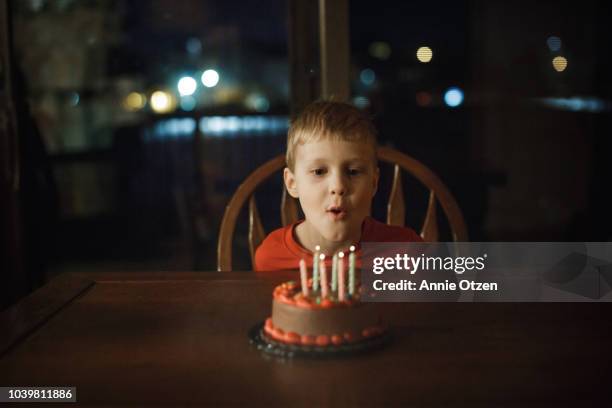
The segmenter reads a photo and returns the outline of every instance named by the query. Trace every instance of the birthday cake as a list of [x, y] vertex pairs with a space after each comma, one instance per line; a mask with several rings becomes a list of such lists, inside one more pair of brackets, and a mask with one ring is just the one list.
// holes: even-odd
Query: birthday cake
[[273, 291], [272, 314], [265, 322], [263, 330], [265, 335], [273, 341], [293, 345], [321, 347], [329, 347], [361, 342], [385, 334], [385, 329], [375, 303], [361, 303], [359, 287], [354, 278], [354, 271], [347, 283], [344, 268], [334, 269], [330, 286], [323, 262], [319, 271], [315, 267], [312, 278], [308, 279], [305, 264], [300, 261], [301, 283], [290, 281], [277, 286]]

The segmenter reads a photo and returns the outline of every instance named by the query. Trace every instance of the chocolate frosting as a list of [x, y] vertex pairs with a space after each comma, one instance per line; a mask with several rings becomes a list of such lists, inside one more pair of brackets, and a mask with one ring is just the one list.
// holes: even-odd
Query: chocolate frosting
[[306, 308], [282, 302], [274, 299], [272, 307], [272, 321], [274, 326], [286, 332], [293, 332], [300, 335], [310, 335], [314, 336], [325, 335], [343, 335], [344, 333], [359, 334], [366, 328], [381, 326], [380, 316], [374, 303], [358, 303], [344, 307], [322, 308]]

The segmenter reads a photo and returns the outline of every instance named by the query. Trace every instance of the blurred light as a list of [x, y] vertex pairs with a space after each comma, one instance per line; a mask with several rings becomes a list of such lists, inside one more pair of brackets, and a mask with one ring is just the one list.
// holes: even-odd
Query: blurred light
[[247, 116], [242, 118], [242, 129], [246, 131], [248, 131], [259, 130], [260, 120], [258, 119], [262, 117], [256, 116]]
[[210, 87], [214, 87], [219, 81], [219, 75], [216, 71], [212, 69], [209, 69], [204, 71], [201, 77], [201, 81], [203, 85], [210, 88]]
[[427, 63], [430, 62], [433, 56], [433, 52], [431, 48], [426, 46], [423, 46], [417, 49], [416, 55], [418, 60], [423, 63]]
[[593, 97], [583, 97], [561, 98], [554, 98], [542, 98], [536, 101], [545, 106], [561, 110], [578, 111], [584, 111], [594, 113], [598, 113], [611, 110], [612, 108], [612, 103]]
[[226, 130], [225, 122], [225, 118], [221, 117], [212, 117], [207, 121], [207, 125], [206, 127], [209, 133], [218, 133], [222, 132]]
[[202, 49], [202, 44], [201, 42], [198, 38], [192, 37], [186, 41], [186, 49], [189, 54], [195, 55], [200, 54], [200, 53]]
[[152, 93], [150, 100], [151, 108], [157, 113], [166, 113], [171, 111], [174, 109], [175, 105], [172, 95], [167, 92], [163, 91], [156, 91]]
[[193, 78], [189, 76], [186, 76], [179, 79], [177, 86], [180, 95], [183, 96], [192, 95], [195, 91], [197, 87], [197, 83], [194, 78]]
[[459, 106], [463, 102], [464, 96], [463, 92], [460, 88], [456, 87], [451, 87], [445, 92], [444, 96], [444, 100], [446, 104], [450, 107], [455, 107]]
[[557, 72], [561, 72], [565, 70], [568, 64], [568, 62], [566, 58], [561, 56], [558, 56], [554, 58], [553, 57], [552, 64], [554, 68]]
[[555, 36], [549, 36], [547, 40], [547, 44], [550, 50], [550, 51], [555, 52], [560, 50], [562, 45], [561, 39], [559, 37]]
[[212, 96], [215, 103], [222, 105], [225, 104], [236, 103], [244, 103], [246, 96], [244, 93], [244, 89], [239, 86], [224, 86], [214, 92]]
[[391, 52], [391, 48], [389, 44], [385, 42], [373, 42], [369, 47], [369, 54], [373, 57], [383, 60], [387, 60], [390, 56]]
[[238, 131], [241, 130], [242, 126], [242, 120], [235, 116], [230, 116], [225, 118], [226, 122], [225, 124], [226, 130], [233, 133]]
[[246, 116], [242, 117], [236, 116], [212, 116], [201, 118], [199, 122], [199, 130], [206, 136], [224, 136], [243, 135], [253, 133], [283, 133], [287, 131], [289, 124], [288, 118], [284, 116]]
[[248, 96], [245, 101], [246, 106], [250, 109], [259, 112], [268, 112], [270, 105], [269, 101], [266, 97], [262, 95], [257, 93], [253, 93]]
[[70, 101], [70, 105], [73, 106], [73, 107], [78, 105], [80, 100], [80, 97], [78, 93], [76, 92], [72, 92], [74, 93], [71, 93], [69, 101]]
[[195, 98], [192, 96], [185, 96], [181, 98], [180, 102], [180, 106], [183, 111], [193, 111], [195, 108], [197, 103]]
[[153, 136], [157, 139], [163, 140], [164, 139], [186, 137], [192, 136], [196, 128], [196, 121], [192, 118], [173, 118], [171, 119], [163, 120], [156, 123], [153, 129]]
[[376, 76], [373, 70], [371, 69], [365, 69], [361, 71], [360, 75], [360, 79], [363, 84], [367, 85], [371, 85], [375, 82]]
[[425, 91], [420, 91], [422, 92], [417, 92], [416, 97], [416, 102], [418, 106], [425, 107], [430, 105], [432, 101], [432, 97], [430, 93]]
[[370, 102], [368, 98], [364, 96], [357, 96], [353, 98], [353, 105], [358, 108], [361, 109], [365, 109], [370, 106]]
[[143, 94], [136, 92], [130, 92], [125, 98], [122, 105], [127, 110], [131, 110], [133, 111], [141, 109], [145, 106], [146, 102], [146, 98]]

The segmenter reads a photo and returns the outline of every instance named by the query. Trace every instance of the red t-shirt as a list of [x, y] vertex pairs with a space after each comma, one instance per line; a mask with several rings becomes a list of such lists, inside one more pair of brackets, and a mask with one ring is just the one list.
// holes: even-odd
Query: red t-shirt
[[[300, 259], [304, 259], [311, 269], [313, 256], [312, 252], [303, 247], [295, 240], [293, 232], [295, 227], [303, 220], [274, 231], [268, 235], [257, 249], [255, 257], [255, 271], [293, 270], [298, 269]], [[363, 222], [361, 242], [423, 242], [422, 238], [413, 230], [407, 227], [393, 226], [379, 222], [368, 216]], [[331, 264], [331, 256], [325, 260]]]

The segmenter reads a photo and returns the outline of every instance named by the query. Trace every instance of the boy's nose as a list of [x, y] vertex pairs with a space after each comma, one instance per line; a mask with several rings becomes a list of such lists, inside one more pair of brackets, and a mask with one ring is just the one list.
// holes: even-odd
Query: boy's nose
[[338, 187], [336, 188], [332, 188], [331, 193], [333, 195], [340, 195], [340, 196], [344, 195], [345, 191], [344, 188]]
[[340, 176], [336, 176], [338, 177], [334, 177], [330, 185], [330, 193], [333, 195], [344, 195], [346, 191], [346, 188], [345, 183], [342, 177]]

